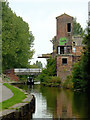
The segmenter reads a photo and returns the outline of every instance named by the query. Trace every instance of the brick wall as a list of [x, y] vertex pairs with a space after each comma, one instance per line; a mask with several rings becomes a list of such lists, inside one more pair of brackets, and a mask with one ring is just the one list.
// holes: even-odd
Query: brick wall
[[[62, 80], [63, 81], [64, 81], [67, 75], [71, 74], [72, 66], [73, 59], [72, 56], [68, 55], [67, 56], [59, 55], [61, 56], [57, 56], [57, 76], [59, 76]], [[67, 58], [67, 64], [63, 65], [62, 62], [62, 58]]]
[[19, 77], [14, 74], [14, 69], [9, 69], [11, 70], [6, 70], [5, 69], [4, 74], [6, 74], [6, 76], [7, 76], [11, 79], [9, 80], [18, 81], [19, 79]]
[[76, 49], [74, 54], [72, 51], [72, 54], [76, 56], [81, 56], [81, 52], [83, 51], [83, 46], [75, 46], [74, 48]]
[[[73, 18], [70, 16], [66, 14], [64, 14], [56, 18], [57, 20], [57, 38], [56, 36], [57, 40], [57, 45], [59, 45], [59, 39], [63, 37], [64, 37], [68, 38], [69, 42], [67, 44], [71, 45], [72, 43], [71, 39], [72, 41], [72, 36], [73, 22]], [[71, 33], [68, 33], [67, 30], [67, 23], [71, 23]]]
[[[81, 36], [76, 36], [72, 37], [73, 31], [73, 17], [70, 16], [64, 13], [65, 14], [63, 14], [60, 16], [56, 17], [57, 23], [57, 27], [56, 42], [57, 40], [56, 44], [57, 42], [56, 46], [60, 49], [61, 52], [62, 48], [61, 50], [62, 45], [64, 49], [65, 47], [64, 52], [65, 53], [60, 53], [60, 55], [57, 55], [57, 76], [59, 76], [62, 80], [63, 81], [65, 80], [67, 75], [71, 74], [73, 62], [74, 64], [75, 62], [80, 60], [81, 53], [83, 49], [82, 40]], [[62, 60], [63, 58], [67, 58], [67, 64], [62, 64]], [[70, 31], [66, 28], [69, 28], [68, 25], [71, 25], [71, 31], [69, 32]], [[69, 49], [67, 48], [70, 47], [70, 52], [68, 52]], [[75, 48], [75, 52], [73, 52], [73, 48]], [[59, 45], [59, 40], [60, 40], [60, 44]], [[61, 39], [59, 38], [63, 38]], [[66, 48], [66, 52], [65, 50]], [[57, 50], [59, 51], [58, 49]]]

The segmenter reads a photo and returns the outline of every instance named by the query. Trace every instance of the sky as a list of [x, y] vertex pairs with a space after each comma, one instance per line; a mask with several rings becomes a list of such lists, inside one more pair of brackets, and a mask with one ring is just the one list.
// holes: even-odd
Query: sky
[[88, 4], [89, 0], [8, 0], [9, 4], [9, 5], [13, 11], [14, 12], [19, 16], [23, 18], [23, 20], [27, 22], [29, 24], [30, 32], [31, 30], [35, 38], [34, 42], [34, 46], [33, 49], [35, 49], [35, 53], [32, 60], [31, 59], [31, 64], [32, 64], [37, 60], [42, 62], [44, 67], [46, 64], [46, 59], [42, 58], [38, 58], [37, 59], [38, 55], [49, 53], [53, 52], [52, 51], [52, 43], [50, 41], [56, 34], [56, 17], [64, 13], [68, 14], [69, 15], [77, 18], [77, 22], [79, 22], [84, 29], [87, 25], [88, 15]]

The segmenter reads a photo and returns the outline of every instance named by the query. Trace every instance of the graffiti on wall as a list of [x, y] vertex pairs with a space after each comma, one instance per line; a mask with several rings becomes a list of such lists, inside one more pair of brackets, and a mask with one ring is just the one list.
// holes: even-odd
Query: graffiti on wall
[[67, 44], [67, 38], [65, 37], [61, 38], [59, 40], [59, 45], [65, 45], [66, 42]]

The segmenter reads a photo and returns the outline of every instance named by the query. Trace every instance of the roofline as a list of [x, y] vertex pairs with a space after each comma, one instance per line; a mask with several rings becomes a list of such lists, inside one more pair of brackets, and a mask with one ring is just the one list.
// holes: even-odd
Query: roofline
[[73, 17], [65, 13], [64, 14], [60, 14], [62, 15], [56, 17], [56, 19], [64, 15], [66, 15], [73, 18]]

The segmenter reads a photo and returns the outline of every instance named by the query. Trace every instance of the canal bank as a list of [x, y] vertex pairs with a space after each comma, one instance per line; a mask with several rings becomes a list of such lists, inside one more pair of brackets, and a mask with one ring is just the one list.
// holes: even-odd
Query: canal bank
[[[26, 98], [22, 100], [23, 101], [12, 106], [7, 109], [5, 109], [1, 111], [0, 112], [0, 119], [3, 120], [9, 120], [13, 119], [18, 120], [19, 119], [23, 119], [27, 114], [28, 113], [30, 117], [28, 118], [31, 118], [33, 111], [34, 113], [35, 105], [35, 97], [32, 95], [25, 92], [25, 91], [18, 88], [20, 91], [24, 92], [24, 93], [26, 96]], [[7, 92], [7, 99], [5, 100], [9, 100], [10, 96]], [[9, 88], [5, 88], [6, 90]], [[17, 88], [16, 86], [15, 88]], [[5, 90], [4, 91], [5, 93]]]

